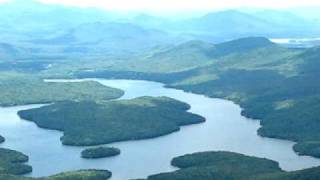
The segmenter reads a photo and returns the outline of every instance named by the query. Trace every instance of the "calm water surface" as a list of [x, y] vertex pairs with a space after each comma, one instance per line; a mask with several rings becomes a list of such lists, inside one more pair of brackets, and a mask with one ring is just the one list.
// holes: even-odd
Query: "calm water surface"
[[33, 166], [33, 173], [29, 174], [36, 177], [50, 175], [64, 171], [93, 168], [110, 170], [113, 174], [112, 180], [124, 180], [134, 178], [143, 178], [149, 175], [157, 173], [175, 170], [170, 164], [170, 161], [173, 157], [193, 152], [215, 150], [223, 150], [232, 151], [254, 156], [267, 158], [278, 161], [284, 170], [296, 170], [320, 165], [320, 160], [315, 158], [304, 156], [298, 156], [292, 151], [293, 142], [259, 137], [256, 132], [259, 127], [259, 121], [248, 119], [240, 115], [241, 109], [238, 105], [226, 100], [209, 98], [204, 96], [184, 92], [180, 90], [165, 88], [159, 83], [145, 81], [123, 80], [109, 80], [93, 79], [105, 85], [123, 89], [126, 94], [120, 99], [129, 99], [141, 96], [168, 96], [185, 102], [191, 105], [190, 112], [198, 114], [206, 118], [207, 122], [200, 124], [181, 127], [181, 131], [157, 138], [146, 140], [133, 141], [116, 143], [110, 145], [121, 149], [121, 155], [115, 157], [92, 160], [88, 160], [80, 158], [80, 152], [85, 148], [77, 147], [63, 146], [59, 139], [63, 134], [57, 131], [47, 130], [38, 128], [34, 123], [20, 119], [16, 113], [21, 110], [39, 107], [43, 105], [32, 105], [4, 108], [0, 108], [0, 134], [6, 137], [6, 142], [0, 145], [0, 146], [17, 150], [29, 155], [30, 159], [29, 164]]

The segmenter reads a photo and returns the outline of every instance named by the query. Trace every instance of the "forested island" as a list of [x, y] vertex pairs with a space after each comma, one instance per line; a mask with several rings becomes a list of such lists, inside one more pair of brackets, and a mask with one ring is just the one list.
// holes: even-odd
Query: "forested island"
[[36, 178], [26, 177], [17, 175], [23, 175], [32, 172], [32, 167], [27, 164], [29, 157], [26, 155], [20, 152], [4, 148], [0, 148], [0, 179], [3, 180], [104, 180], [109, 179], [112, 175], [110, 171], [104, 170], [81, 170], [69, 172], [66, 172], [46, 177]]
[[320, 178], [320, 167], [312, 168], [298, 171], [286, 172], [280, 169], [277, 162], [263, 158], [253, 157], [231, 152], [221, 151], [215, 152], [203, 152], [185, 155], [175, 158], [170, 162], [174, 166], [180, 168], [179, 170], [173, 172], [165, 173], [149, 176], [146, 180], [206, 180], [210, 179], [225, 180], [312, 180]]
[[206, 120], [202, 117], [186, 111], [191, 107], [187, 104], [167, 97], [141, 97], [130, 100], [122, 100], [103, 102], [84, 101], [78, 102], [61, 102], [35, 109], [25, 110], [18, 112], [19, 116], [24, 119], [35, 122], [39, 127], [63, 131], [65, 133], [61, 139], [63, 144], [68, 145], [80, 146], [105, 144], [114, 142], [132, 140], [144, 139], [156, 137], [174, 132], [179, 130], [180, 126], [204, 122]]
[[80, 170], [76, 171], [66, 172], [51, 176], [42, 178], [39, 179], [48, 180], [87, 180], [105, 180], [109, 179], [112, 175], [112, 174], [110, 171], [106, 170]]
[[1, 148], [0, 149], [0, 174], [7, 174], [20, 175], [29, 173], [32, 171], [32, 167], [24, 163], [28, 162], [29, 157], [24, 154], [13, 150], [12, 150]]
[[116, 156], [120, 154], [120, 149], [112, 147], [97, 147], [95, 148], [90, 148], [86, 149], [81, 152], [81, 156], [82, 158], [91, 159], [101, 158], [108, 157]]

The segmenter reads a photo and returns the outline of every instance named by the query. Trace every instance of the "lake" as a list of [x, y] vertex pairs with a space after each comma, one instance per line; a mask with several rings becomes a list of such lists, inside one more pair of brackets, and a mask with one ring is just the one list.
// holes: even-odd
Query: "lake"
[[268, 39], [271, 41], [278, 44], [283, 45], [287, 47], [298, 48], [307, 48], [311, 47], [318, 46], [320, 45], [320, 38], [275, 38], [271, 39]]
[[[107, 169], [113, 172], [112, 180], [120, 180], [136, 178], [144, 178], [148, 175], [175, 170], [170, 164], [170, 160], [174, 157], [188, 153], [203, 151], [218, 150], [223, 150], [237, 152], [249, 155], [268, 158], [280, 162], [280, 167], [286, 170], [296, 170], [320, 165], [320, 160], [318, 159], [306, 156], [299, 156], [293, 152], [292, 147], [294, 143], [289, 141], [266, 138], [261, 137], [257, 135], [257, 130], [260, 126], [259, 121], [246, 118], [241, 115], [241, 108], [232, 102], [227, 100], [211, 98], [174, 89], [166, 88], [160, 83], [147, 81], [125, 80], [114, 80], [92, 79], [101, 83], [101, 84], [121, 89], [125, 91], [125, 95], [119, 99], [129, 99], [141, 96], [168, 96], [187, 103], [191, 105], [190, 112], [198, 114], [206, 118], [206, 122], [199, 124], [186, 126], [182, 127], [180, 131], [161, 137], [145, 140], [132, 141], [113, 143], [107, 146], [113, 146], [121, 149], [121, 154], [115, 157], [99, 159], [84, 159], [80, 158], [80, 153], [85, 147], [74, 147], [62, 145], [59, 139], [63, 134], [58, 131], [49, 130], [38, 128], [34, 123], [20, 119], [16, 113], [21, 110], [39, 107], [43, 105], [29, 105], [4, 108], [0, 108], [0, 134], [6, 138], [6, 142], [0, 145], [2, 147], [9, 148], [20, 151], [28, 155], [30, 159], [29, 164], [33, 166], [33, 172], [28, 175], [36, 177], [50, 175], [64, 171], [95, 168], [96, 169]], [[71, 81], [85, 81], [83, 80], [49, 80], [62, 82]]]

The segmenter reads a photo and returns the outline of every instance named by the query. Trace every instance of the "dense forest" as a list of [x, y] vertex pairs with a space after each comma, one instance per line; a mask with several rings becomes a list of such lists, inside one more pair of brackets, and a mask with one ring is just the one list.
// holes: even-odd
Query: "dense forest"
[[28, 161], [28, 156], [27, 156], [22, 153], [12, 150], [1, 148], [0, 149], [0, 174], [8, 174], [19, 175], [28, 173], [32, 171], [32, 167], [28, 165], [24, 164], [24, 163]]
[[179, 170], [173, 172], [165, 173], [150, 176], [146, 179], [151, 180], [206, 180], [210, 179], [225, 180], [286, 180], [288, 179], [293, 180], [305, 180], [318, 179], [320, 176], [320, 168], [312, 168], [299, 171], [285, 172], [280, 169], [277, 163], [271, 160], [244, 155], [236, 153], [221, 151], [217, 152], [203, 152], [185, 155], [175, 158], [170, 162], [174, 166], [180, 168]]
[[76, 145], [80, 146], [89, 145], [97, 145], [121, 141], [143, 139], [156, 137], [174, 132], [179, 130], [180, 126], [204, 122], [204, 118], [186, 111], [191, 107], [187, 104], [167, 97], [141, 97], [131, 100], [124, 100], [103, 102], [97, 103], [92, 101], [70, 102], [61, 102], [35, 109], [20, 111], [18, 113], [21, 118], [35, 122], [39, 127], [63, 131], [64, 135], [61, 139], [62, 143], [66, 145]]
[[120, 154], [120, 149], [112, 147], [98, 147], [94, 148], [90, 148], [86, 149], [81, 152], [81, 157], [83, 158], [92, 159], [108, 157], [115, 156]]

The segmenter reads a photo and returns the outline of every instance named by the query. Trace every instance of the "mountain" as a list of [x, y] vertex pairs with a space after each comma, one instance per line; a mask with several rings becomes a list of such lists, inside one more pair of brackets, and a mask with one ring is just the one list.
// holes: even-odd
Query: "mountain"
[[159, 48], [141, 55], [130, 61], [126, 61], [121, 64], [116, 64], [110, 68], [117, 70], [123, 70], [143, 72], [162, 73], [179, 72], [201, 67], [205, 67], [219, 62], [223, 62], [222, 60], [241, 54], [243, 55], [247, 53], [253, 56], [255, 56], [258, 51], [272, 51], [281, 53], [282, 47], [278, 46], [267, 39], [262, 37], [250, 37], [248, 38], [243, 38], [236, 40], [229, 41], [224, 43], [214, 44], [209, 42], [194, 40], [179, 44], [180, 45], [173, 45]]
[[304, 18], [304, 19], [308, 19], [319, 23], [320, 21], [320, 6], [316, 6], [312, 7], [302, 7], [292, 8], [287, 11], [293, 12], [292, 13]]
[[170, 21], [169, 19], [161, 17], [154, 16], [146, 14], [140, 14], [128, 20], [132, 23], [143, 27], [150, 28], [155, 28], [159, 29], [166, 30], [167, 23], [171, 22]]
[[[187, 69], [198, 66], [202, 64], [206, 64], [210, 62], [214, 58], [213, 54], [215, 51], [215, 45], [210, 43], [199, 41], [191, 41], [184, 43], [155, 53], [151, 56], [144, 59], [138, 62], [146, 65], [147, 69], [156, 69], [163, 72], [166, 71], [175, 71], [183, 69]], [[136, 62], [133, 63], [136, 64]]]
[[222, 43], [216, 45], [216, 47], [218, 50], [217, 54], [223, 55], [227, 55], [233, 53], [245, 53], [252, 50], [262, 48], [273, 46], [275, 46], [276, 45], [266, 38], [262, 37], [246, 37], [248, 38], [243, 38], [230, 41]]
[[81, 8], [73, 7], [51, 4], [45, 4], [32, 0], [15, 0], [5, 3], [0, 3], [0, 13], [1, 25], [6, 25], [20, 29], [27, 28], [41, 27], [43, 28], [63, 26], [69, 26], [81, 23], [89, 22], [94, 21], [110, 21], [116, 19], [116, 16], [113, 14], [105, 11], [92, 8]]
[[308, 23], [302, 18], [292, 13], [269, 10], [250, 12], [234, 10], [229, 10], [209, 13], [201, 17], [176, 20], [142, 14], [137, 16], [129, 15], [125, 16], [93, 8], [81, 8], [51, 4], [45, 4], [32, 0], [15, 0], [14, 2], [0, 3], [0, 37], [2, 42], [10, 43], [15, 46], [27, 46], [44, 54], [48, 53], [63, 56], [68, 56], [71, 54], [113, 54], [137, 52], [158, 46], [171, 45], [175, 45], [190, 40], [199, 40], [217, 43], [239, 38], [250, 36], [278, 37], [315, 36], [318, 32], [313, 23]]
[[1, 43], [0, 41], [0, 63], [4, 61], [9, 61], [22, 58], [26, 58], [30, 56], [30, 54], [31, 54], [37, 50], [35, 49], [24, 47], [19, 47], [9, 43]]
[[296, 26], [300, 26], [300, 27], [307, 24], [310, 24], [311, 22], [310, 20], [306, 19], [295, 14], [287, 11], [273, 10], [268, 9], [264, 9], [262, 10], [258, 10], [254, 13], [250, 14], [256, 17], [278, 25], [295, 27]]
[[0, 3], [0, 37], [3, 41], [19, 43], [19, 42], [32, 39], [47, 38], [54, 37], [62, 33], [65, 29], [69, 29], [84, 23], [96, 22], [98, 21], [109, 22], [117, 19], [117, 16], [111, 13], [105, 11], [92, 8], [81, 8], [50, 4], [45, 4], [32, 0], [14, 0], [4, 3]]
[[[14, 46], [28, 47], [30, 49], [35, 49], [42, 55], [61, 56], [67, 58], [81, 54], [100, 56], [112, 54], [128, 54], [148, 49], [159, 45], [180, 43], [183, 39], [159, 30], [140, 26], [123, 19], [120, 15], [93, 8], [82, 8], [52, 4], [45, 4], [32, 0], [17, 0], [0, 4], [0, 37], [1, 41], [7, 43], [9, 42]], [[139, 19], [146, 19], [147, 17], [140, 17]], [[155, 18], [151, 18], [151, 22]], [[39, 55], [39, 53], [34, 54]]]
[[41, 45], [58, 46], [65, 46], [63, 52], [68, 53], [115, 53], [113, 54], [122, 53], [135, 52], [151, 48], [160, 44], [174, 43], [174, 41], [180, 42], [178, 39], [164, 32], [157, 30], [150, 29], [146, 29], [136, 25], [128, 23], [104, 22], [94, 22], [90, 23], [84, 23], [77, 26], [73, 28], [67, 29], [60, 35], [52, 38], [43, 39], [35, 39], [28, 41], [36, 45], [43, 44]]
[[253, 11], [251, 8], [251, 11], [237, 10], [228, 10], [216, 12], [212, 12], [200, 17], [172, 23], [168, 25], [168, 29], [185, 34], [189, 34], [189, 36], [204, 40], [208, 40], [216, 42], [221, 42], [242, 37], [255, 36], [261, 36], [270, 38], [275, 37], [312, 37], [319, 35], [317, 31], [318, 25], [294, 14], [286, 11], [264, 10], [257, 10]]
[[[256, 29], [258, 30], [265, 27], [266, 22], [262, 21], [262, 20], [250, 15], [234, 10], [229, 10], [225, 11], [217, 12], [210, 13], [202, 17], [191, 20], [190, 23], [191, 27], [196, 30], [206, 32], [215, 31], [219, 30], [222, 35], [224, 31], [225, 32], [230, 30], [237, 31], [252, 31]], [[251, 28], [255, 28], [255, 29], [251, 29]]]

